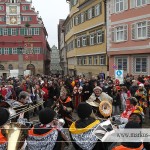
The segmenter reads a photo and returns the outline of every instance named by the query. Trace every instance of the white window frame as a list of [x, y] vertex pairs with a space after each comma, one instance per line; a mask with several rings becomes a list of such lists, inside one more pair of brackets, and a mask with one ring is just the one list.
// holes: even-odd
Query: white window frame
[[84, 55], [84, 57], [82, 57], [82, 64], [85, 65], [87, 64], [87, 59]]
[[80, 37], [77, 37], [77, 47], [79, 48], [81, 46]]
[[11, 28], [11, 35], [15, 36], [16, 34], [17, 36], [17, 29], [15, 28]]
[[40, 29], [38, 28], [34, 28], [34, 35], [40, 35]]
[[[139, 6], [138, 4], [138, 0], [134, 0], [136, 1], [136, 7], [140, 7], [146, 5], [147, 4], [147, 0], [139, 0], [140, 2]], [[145, 2], [145, 3], [142, 2], [146, 1]]]
[[81, 13], [81, 23], [85, 22], [84, 21], [84, 13]]
[[[144, 56], [140, 56], [139, 58], [138, 56], [133, 58], [136, 60], [134, 62], [134, 67], [135, 65], [134, 69], [135, 67], [135, 73], [147, 73], [148, 71], [148, 57]], [[143, 57], [145, 60], [146, 58], [146, 72], [144, 72], [142, 71], [143, 67], [143, 64], [141, 64], [142, 62]], [[140, 59], [140, 71], [138, 71], [140, 72], [136, 71], [137, 67], [136, 69], [137, 65], [136, 62], [137, 64], [137, 60], [136, 59]]]
[[99, 59], [100, 65], [106, 65], [106, 56], [104, 55], [100, 55]]
[[90, 34], [90, 45], [94, 45], [94, 36], [95, 36], [94, 32]]
[[8, 28], [3, 28], [3, 35], [6, 36], [8, 35]]
[[102, 43], [102, 30], [98, 30], [96, 34], [97, 35], [96, 38], [96, 43], [98, 44]]
[[82, 38], [82, 46], [86, 46], [87, 39], [86, 35], [83, 35]]
[[92, 8], [91, 8], [89, 9], [88, 10], [88, 19], [92, 19]]
[[34, 54], [40, 54], [40, 47], [34, 47]]
[[32, 28], [28, 28], [27, 31], [27, 35], [32, 35]]
[[12, 54], [18, 54], [18, 52], [17, 48], [12, 48]]
[[[115, 28], [116, 30], [115, 34], [116, 38], [116, 42], [120, 42], [124, 41], [124, 26], [119, 26]], [[122, 32], [122, 39], [120, 38], [118, 38], [118, 34], [121, 34]], [[121, 36], [120, 35], [120, 37], [121, 37]]]
[[95, 5], [95, 16], [99, 16], [100, 14], [100, 4], [96, 4], [98, 5]]
[[4, 48], [4, 53], [5, 55], [9, 55], [9, 48]]
[[[123, 70], [126, 72], [128, 72], [128, 61], [128, 57], [115, 57], [116, 65], [118, 70]], [[124, 70], [124, 67], [125, 66], [123, 61], [125, 60], [123, 59], [126, 59], [126, 63], [127, 67], [126, 68], [127, 70]], [[118, 61], [120, 58], [122, 62], [120, 63], [122, 64], [120, 69], [118, 66], [119, 65]]]
[[93, 57], [94, 61], [94, 65], [98, 65], [98, 56], [97, 55]]
[[[140, 22], [136, 23], [136, 27], [137, 39], [143, 39], [147, 38], [147, 21], [143, 21], [145, 22]], [[139, 34], [139, 30], [137, 29], [141, 29], [142, 27], [142, 31], [144, 27], [145, 29], [146, 27], [146, 35], [144, 36], [139, 37], [138, 34]], [[138, 27], [138, 24], [141, 24], [144, 23], [146, 24], [143, 26]], [[142, 32], [143, 35], [143, 31]]]
[[[120, 12], [124, 11], [124, 0], [115, 0], [115, 10], [116, 14], [118, 12]], [[119, 9], [117, 11], [117, 6], [116, 8], [117, 4], [119, 5]], [[121, 8], [121, 3], [123, 3], [122, 9], [123, 8], [122, 10], [121, 10], [120, 6]]]
[[92, 65], [92, 56], [89, 56], [88, 59], [88, 64], [91, 65]]

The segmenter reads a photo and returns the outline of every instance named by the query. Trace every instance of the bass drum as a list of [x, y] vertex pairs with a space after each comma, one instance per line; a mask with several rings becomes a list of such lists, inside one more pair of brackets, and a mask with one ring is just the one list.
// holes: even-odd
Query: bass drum
[[112, 104], [106, 100], [105, 100], [101, 101], [101, 102], [99, 106], [99, 110], [100, 114], [104, 116], [104, 118], [110, 117], [112, 114]]

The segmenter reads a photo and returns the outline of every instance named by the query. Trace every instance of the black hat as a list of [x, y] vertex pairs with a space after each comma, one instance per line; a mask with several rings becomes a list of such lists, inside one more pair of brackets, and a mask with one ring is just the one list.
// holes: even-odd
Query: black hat
[[51, 122], [54, 118], [56, 116], [56, 112], [49, 108], [45, 108], [39, 112], [39, 121], [43, 124], [47, 124]]
[[9, 112], [4, 108], [0, 107], [0, 126], [4, 125], [8, 120], [9, 118]]
[[79, 118], [84, 119], [90, 116], [92, 112], [92, 108], [88, 103], [82, 102], [81, 102], [78, 107], [77, 111]]

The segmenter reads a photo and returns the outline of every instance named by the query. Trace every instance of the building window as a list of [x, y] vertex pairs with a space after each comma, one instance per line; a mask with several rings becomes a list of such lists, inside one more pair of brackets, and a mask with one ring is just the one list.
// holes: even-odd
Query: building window
[[13, 70], [13, 65], [11, 64], [9, 64], [8, 68], [9, 70]]
[[137, 23], [137, 37], [138, 39], [147, 38], [147, 28], [146, 21], [144, 22]]
[[12, 48], [12, 54], [17, 54], [17, 48]]
[[87, 64], [92, 65], [92, 56], [87, 57], [89, 58], [88, 61], [89, 63]]
[[123, 1], [125, 0], [115, 0], [115, 12], [119, 12], [124, 10], [124, 2]]
[[97, 56], [94, 56], [94, 65], [97, 65], [98, 64], [98, 60]]
[[34, 53], [36, 54], [40, 54], [41, 52], [40, 47], [34, 47]]
[[4, 66], [0, 64], [0, 70], [5, 70]]
[[32, 21], [32, 17], [30, 16], [23, 16], [22, 19], [22, 21]]
[[1, 22], [4, 22], [6, 20], [4, 16], [1, 16], [0, 19]]
[[27, 31], [27, 35], [32, 35], [32, 28], [28, 28]]
[[3, 35], [8, 35], [8, 29], [7, 28], [3, 28]]
[[84, 13], [81, 13], [81, 23], [85, 22], [84, 21]]
[[83, 64], [82, 61], [82, 57], [79, 57], [78, 60], [78, 65], [82, 65]]
[[77, 15], [75, 18], [75, 25], [78, 25], [79, 23], [79, 19]]
[[147, 2], [147, 0], [136, 0], [136, 6], [138, 7], [146, 4]]
[[11, 35], [17, 35], [17, 31], [16, 28], [11, 28]]
[[82, 46], [86, 46], [86, 42], [87, 40], [86, 35], [83, 35], [82, 38]]
[[86, 57], [83, 57], [83, 65], [86, 65], [87, 64], [87, 60]]
[[106, 65], [106, 57], [107, 56], [104, 55], [100, 56], [100, 65]]
[[80, 47], [80, 37], [78, 37], [77, 40], [77, 47]]
[[96, 39], [97, 44], [102, 43], [104, 41], [103, 37], [104, 39], [103, 32], [102, 30], [98, 30], [97, 33], [97, 41]]
[[138, 73], [146, 73], [147, 71], [147, 57], [136, 57], [135, 60], [135, 72]]
[[38, 28], [34, 28], [34, 35], [40, 35], [40, 29]]
[[116, 42], [123, 41], [124, 41], [124, 27], [122, 26], [118, 27], [116, 29]]
[[90, 36], [90, 45], [94, 45], [94, 33], [91, 33]]
[[118, 70], [123, 70], [127, 72], [127, 58], [116, 58], [116, 63]]
[[92, 9], [91, 7], [88, 11], [88, 19], [91, 19], [92, 17]]
[[120, 26], [113, 28], [112, 29], [112, 41], [114, 42], [118, 42], [127, 41], [128, 36], [127, 32], [128, 34], [128, 26], [126, 25], [122, 25], [124, 26]]
[[100, 14], [100, 4], [97, 4], [95, 7], [95, 16], [101, 15]]
[[0, 6], [0, 11], [4, 10], [4, 6]]
[[29, 10], [29, 6], [22, 6], [22, 10]]
[[9, 48], [4, 48], [4, 54], [7, 54], [5, 55], [9, 54]]

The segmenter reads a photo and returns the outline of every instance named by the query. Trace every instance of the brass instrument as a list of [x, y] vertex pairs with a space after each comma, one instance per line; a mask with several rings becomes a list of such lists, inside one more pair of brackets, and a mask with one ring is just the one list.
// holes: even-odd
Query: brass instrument
[[112, 113], [112, 105], [109, 101], [105, 100], [104, 100], [100, 102], [99, 109], [100, 113], [106, 118], [106, 117], [110, 117]]

